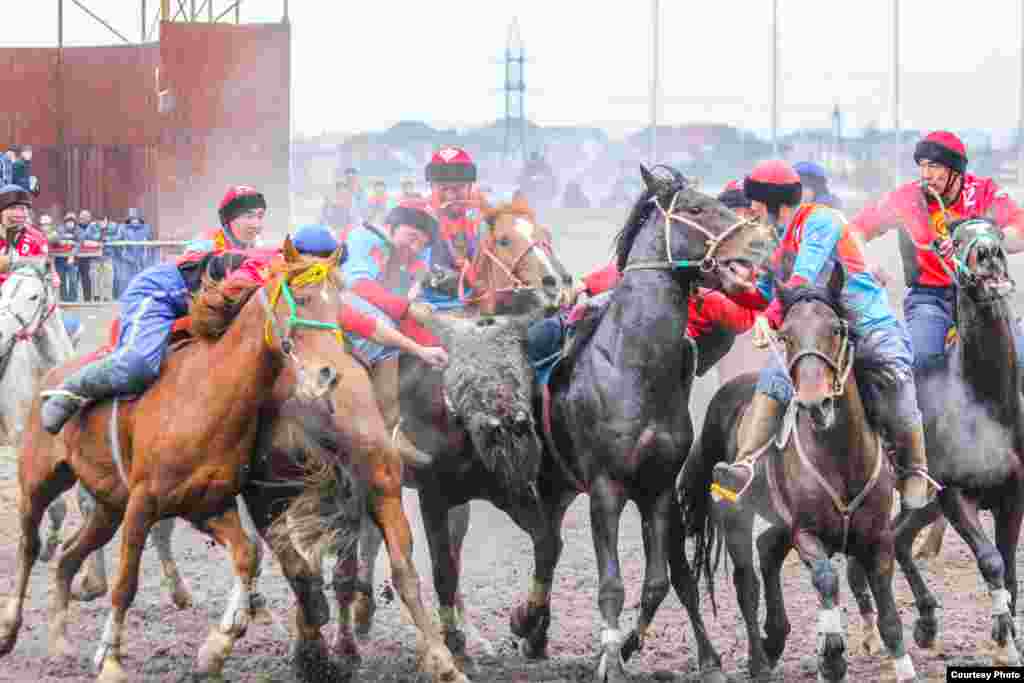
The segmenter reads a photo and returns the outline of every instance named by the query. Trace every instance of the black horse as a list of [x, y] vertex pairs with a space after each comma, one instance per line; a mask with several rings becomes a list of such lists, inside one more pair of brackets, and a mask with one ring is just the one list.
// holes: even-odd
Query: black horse
[[[714, 605], [713, 576], [718, 563], [715, 550], [723, 539], [734, 564], [733, 581], [748, 632], [748, 672], [753, 679], [767, 674], [781, 656], [790, 630], [781, 585], [781, 567], [785, 558], [794, 547], [810, 572], [821, 599], [818, 630], [820, 680], [844, 680], [846, 671], [845, 646], [838, 609], [838, 578], [829, 558], [837, 551], [857, 558], [870, 568], [870, 586], [880, 604], [882, 633], [901, 680], [914, 680], [915, 673], [902, 641], [902, 627], [892, 591], [894, 540], [888, 523], [893, 497], [893, 474], [885, 464], [880, 438], [871, 426], [853, 371], [854, 342], [849, 336], [846, 315], [839, 302], [843, 274], [836, 269], [829, 291], [806, 286], [779, 290], [786, 316], [778, 337], [786, 343], [774, 345], [780, 362], [788, 369], [796, 392], [776, 439], [766, 444], [756, 468], [760, 474], [741, 495], [712, 483], [715, 463], [735, 457], [743, 417], [757, 384], [757, 374], [742, 375], [723, 386], [711, 401], [702, 433], [678, 478], [684, 527], [696, 534], [696, 566], [706, 574]], [[767, 610], [764, 638], [757, 623], [759, 595], [758, 564], [764, 581]]]
[[[1021, 662], [1015, 644], [1014, 617], [1017, 597], [1016, 554], [1024, 508], [1024, 416], [1014, 336], [1017, 326], [1008, 296], [1013, 290], [999, 228], [988, 220], [970, 219], [954, 224], [956, 303], [956, 321], [959, 339], [950, 355], [948, 367], [918, 379], [918, 395], [924, 417], [929, 472], [944, 488], [928, 506], [902, 515], [896, 521], [896, 556], [914, 594], [919, 616], [915, 625], [915, 639], [920, 647], [933, 647], [938, 633], [937, 600], [928, 588], [912, 556], [912, 544], [919, 531], [943, 513], [973, 552], [992, 599], [992, 636], [997, 646], [997, 661], [1016, 666]], [[866, 623], [871, 623], [874, 612], [864, 584], [863, 568], [851, 561], [848, 570], [850, 584]], [[981, 509], [994, 512], [996, 544], [988, 538], [977, 515]]]
[[[667, 553], [682, 535], [671, 485], [693, 438], [688, 406], [693, 359], [690, 345], [684, 341], [691, 288], [703, 279], [705, 286], [719, 287], [718, 268], [734, 260], [760, 263], [773, 237], [768, 226], [742, 220], [712, 198], [688, 188], [682, 176], [657, 177], [642, 168], [646, 188], [617, 239], [618, 262], [624, 276], [590, 340], [578, 344], [572, 357], [564, 359], [551, 378], [550, 406], [551, 440], [546, 440], [537, 467], [535, 484], [511, 488], [473, 443], [465, 426], [446, 413], [439, 389], [421, 375], [409, 401], [403, 393], [403, 428], [424, 452], [443, 453], [429, 469], [415, 472], [447, 644], [457, 653], [466, 639], [458, 618], [459, 563], [465, 526], [450, 527], [449, 510], [472, 499], [486, 499], [507, 513], [533, 539], [535, 567], [527, 599], [513, 610], [511, 629], [522, 640], [527, 657], [544, 657], [551, 618], [550, 594], [555, 568], [562, 550], [561, 523], [568, 507], [579, 493], [590, 493], [595, 546], [601, 571], [599, 604], [605, 624], [598, 681], [624, 681], [623, 660], [642, 646], [645, 633], [668, 590], [670, 579], [690, 613], [698, 637], [700, 665], [712, 680], [722, 680], [718, 658], [705, 634], [694, 578], [684, 558]], [[624, 594], [617, 553], [619, 516], [627, 500], [635, 500], [644, 519], [647, 566], [640, 624], [627, 640], [618, 629]], [[532, 409], [538, 423], [544, 423], [543, 401], [538, 396]]]

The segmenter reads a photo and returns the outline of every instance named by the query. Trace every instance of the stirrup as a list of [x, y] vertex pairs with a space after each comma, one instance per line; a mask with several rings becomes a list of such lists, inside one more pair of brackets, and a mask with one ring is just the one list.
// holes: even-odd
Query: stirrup
[[53, 389], [40, 392], [40, 397], [46, 399], [59, 397], [68, 399], [77, 403], [81, 406], [83, 406], [90, 402], [89, 398], [64, 389]]
[[741, 498], [750, 486], [754, 480], [756, 472], [755, 468], [756, 458], [752, 461], [748, 458], [743, 460], [732, 463], [718, 462], [712, 470], [725, 469], [732, 467], [739, 467], [748, 469], [750, 474], [742, 488], [738, 492], [724, 487], [716, 481], [712, 481], [710, 488], [710, 492], [713, 497], [717, 495], [733, 503], [739, 502]]
[[912, 476], [917, 476], [921, 477], [932, 487], [933, 487], [936, 493], [941, 492], [945, 487], [931, 477], [927, 469], [915, 468], [903, 468], [901, 474], [900, 479], [903, 480]]

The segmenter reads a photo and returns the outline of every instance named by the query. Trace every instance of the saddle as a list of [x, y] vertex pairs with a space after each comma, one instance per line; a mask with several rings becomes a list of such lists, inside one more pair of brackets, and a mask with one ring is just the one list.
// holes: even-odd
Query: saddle
[[568, 312], [540, 320], [529, 326], [527, 343], [528, 357], [534, 369], [538, 386], [547, 386], [552, 374], [557, 367], [571, 363], [592, 337], [605, 313], [610, 299], [610, 292], [592, 298], [586, 302], [575, 306]]

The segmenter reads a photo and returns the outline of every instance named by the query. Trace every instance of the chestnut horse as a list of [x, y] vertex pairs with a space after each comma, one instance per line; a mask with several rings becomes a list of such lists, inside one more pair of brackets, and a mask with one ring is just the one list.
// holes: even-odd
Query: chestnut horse
[[[85, 412], [62, 439], [47, 436], [38, 426], [39, 400], [34, 403], [29, 434], [19, 467], [21, 529], [16, 596], [0, 616], [0, 652], [9, 652], [17, 638], [29, 572], [39, 550], [37, 527], [45, 506], [79, 478], [97, 498], [97, 506], [84, 527], [64, 545], [56, 572], [57, 583], [51, 642], [58, 650], [68, 648], [64, 637], [70, 581], [85, 556], [109, 540], [124, 520], [125, 532], [112, 611], [95, 660], [101, 680], [124, 680], [119, 658], [124, 618], [137, 586], [138, 564], [147, 533], [157, 519], [180, 515], [229, 549], [238, 581], [221, 624], [213, 628], [199, 655], [198, 673], [217, 674], [236, 639], [243, 634], [248, 623], [248, 597], [257, 557], [251, 541], [241, 527], [234, 499], [247, 483], [249, 464], [259, 429], [261, 408], [272, 399], [268, 391], [289, 361], [300, 380], [295, 388], [300, 400], [321, 399], [337, 384], [337, 368], [321, 359], [336, 357], [339, 347], [333, 335], [315, 334], [315, 327], [337, 331], [337, 324], [317, 322], [336, 319], [341, 299], [333, 271], [338, 255], [329, 259], [302, 259], [286, 239], [284, 261], [266, 287], [243, 289], [220, 307], [238, 318], [216, 343], [198, 343], [170, 356], [161, 378], [137, 401], [120, 405], [122, 418], [116, 423], [119, 403], [102, 403]], [[300, 601], [296, 622], [299, 638], [318, 637], [324, 611], [309, 603], [309, 593], [299, 589], [315, 576], [296, 554], [281, 561], [286, 573], [306, 571], [289, 577]], [[417, 580], [411, 563], [408, 524], [388, 522], [387, 539], [402, 552], [394, 553], [403, 595], [418, 598]], [[429, 645], [426, 661], [442, 664], [450, 658], [420, 604], [411, 606]], [[111, 452], [107, 439], [108, 424], [115, 424], [121, 452]], [[281, 293], [291, 313], [282, 329], [277, 293]], [[64, 368], [48, 377], [51, 386], [74, 368]], [[299, 295], [319, 283], [318, 296]], [[390, 521], [401, 516], [400, 500], [397, 511], [390, 509]], [[175, 398], [186, 394], [196, 399], [184, 404]], [[267, 301], [266, 290], [277, 292]], [[450, 665], [445, 672], [454, 681]]]

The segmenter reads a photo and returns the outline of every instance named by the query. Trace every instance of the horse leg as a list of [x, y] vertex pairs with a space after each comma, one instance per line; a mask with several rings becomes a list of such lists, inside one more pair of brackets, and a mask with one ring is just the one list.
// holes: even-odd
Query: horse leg
[[845, 681], [847, 666], [845, 655], [845, 645], [838, 599], [838, 578], [823, 544], [819, 539], [797, 529], [794, 533], [794, 544], [802, 560], [811, 573], [812, 582], [821, 600], [817, 630], [817, 651], [819, 659], [819, 680], [834, 681]]
[[670, 489], [661, 492], [653, 499], [641, 501], [640, 510], [642, 521], [642, 537], [646, 562], [641, 598], [640, 612], [637, 625], [627, 638], [622, 649], [622, 659], [627, 662], [632, 654], [642, 650], [658, 609], [668, 593], [670, 585], [668, 576], [667, 549], [669, 533], [668, 518], [670, 514], [681, 514], [675, 506], [674, 491]]
[[938, 557], [941, 551], [944, 534], [948, 526], [947, 520], [943, 517], [939, 517], [936, 521], [932, 523], [928, 532], [922, 541], [915, 546], [914, 553], [915, 559], [927, 561]]
[[770, 667], [764, 646], [758, 621], [759, 611], [760, 589], [755, 562], [755, 552], [760, 556], [757, 547], [757, 539], [753, 533], [753, 516], [749, 513], [729, 511], [723, 521], [721, 527], [726, 536], [726, 543], [729, 555], [733, 562], [733, 582], [738, 604], [742, 614], [748, 640], [748, 673], [753, 680], [769, 674]]
[[1014, 618], [1016, 614], [1017, 587], [1016, 574], [1016, 553], [1024, 511], [1018, 493], [1008, 498], [997, 512], [995, 522], [996, 544], [1005, 567], [1003, 585], [1006, 592], [1007, 611], [997, 615], [993, 605], [993, 637], [999, 645], [999, 650], [996, 656], [996, 665], [1020, 666], [1021, 659], [1015, 643], [1016, 633]]
[[32, 481], [36, 468], [26, 467], [23, 460], [19, 469], [19, 483], [20, 493], [18, 504], [20, 530], [14, 596], [8, 599], [0, 612], [0, 657], [11, 651], [16, 643], [22, 622], [22, 614], [32, 568], [37, 560], [41, 545], [38, 534], [38, 528], [47, 507], [65, 491], [73, 485], [73, 475], [65, 468], [48, 471], [40, 480]]
[[685, 553], [685, 532], [680, 514], [675, 510], [668, 520], [669, 527], [668, 560], [670, 572], [670, 580], [677, 597], [686, 609], [696, 639], [699, 669], [704, 683], [724, 683], [726, 679], [721, 669], [721, 659], [708, 637], [701, 610], [698, 587], [698, 575], [693, 572]]
[[[466, 503], [451, 508], [448, 513], [449, 536], [451, 540], [451, 550], [457, 571], [457, 576], [461, 576], [462, 565], [461, 560], [464, 542], [469, 530], [470, 518], [470, 504]], [[494, 647], [490, 641], [486, 639], [472, 621], [466, 608], [465, 597], [460, 588], [456, 593], [455, 599], [456, 615], [458, 621], [466, 632], [469, 643], [475, 643], [481, 647], [488, 656], [494, 656], [496, 652]]]
[[[857, 570], [861, 575], [865, 574], [878, 607], [877, 629], [894, 665], [898, 682], [917, 681], [917, 675], [911, 659], [904, 646], [902, 621], [895, 601], [892, 583], [894, 571], [894, 540], [891, 534], [885, 533], [877, 544], [871, 546], [869, 552], [862, 553], [856, 560]], [[850, 563], [854, 564], [854, 557], [849, 557]], [[847, 574], [852, 576], [852, 568]]]
[[[449, 522], [451, 508], [435, 485], [425, 485], [420, 488], [421, 515], [432, 561], [434, 586], [437, 597], [442, 636], [447, 647], [463, 666], [469, 661], [466, 652], [466, 638], [458, 615], [457, 602], [459, 595], [460, 563], [455, 551], [456, 541], [451, 537], [452, 527]], [[461, 548], [462, 538], [457, 540], [457, 547]]]
[[59, 547], [61, 538], [61, 529], [67, 514], [67, 505], [62, 495], [58, 496], [47, 509], [47, 516], [49, 523], [47, 538], [42, 550], [39, 555], [38, 560], [44, 563], [48, 562], [52, 559], [57, 548]]
[[599, 582], [598, 603], [603, 622], [601, 641], [601, 653], [595, 677], [596, 683], [626, 683], [627, 679], [621, 654], [624, 641], [619, 622], [625, 596], [618, 554], [618, 544], [620, 516], [627, 499], [623, 485], [604, 475], [595, 480], [590, 492], [592, 535], [600, 578]]
[[551, 589], [554, 573], [564, 546], [561, 535], [562, 522], [569, 506], [576, 496], [573, 492], [568, 495], [562, 494], [546, 502], [542, 518], [536, 514], [537, 509], [512, 508], [508, 511], [519, 526], [532, 535], [534, 549], [534, 571], [526, 601], [515, 607], [510, 616], [510, 629], [515, 636], [521, 639], [521, 651], [529, 659], [547, 659], [548, 630], [551, 623]]
[[913, 541], [920, 530], [937, 518], [940, 511], [939, 502], [946, 493], [942, 491], [937, 499], [930, 502], [922, 509], [903, 510], [895, 525], [895, 546], [896, 558], [915, 598], [918, 616], [915, 622], [914, 636], [917, 646], [926, 649], [934, 648], [939, 626], [937, 614], [939, 602], [927, 585], [912, 556]]
[[250, 623], [251, 593], [257, 566], [257, 552], [250, 535], [244, 528], [237, 508], [231, 507], [221, 515], [205, 521], [206, 529], [216, 542], [226, 548], [232, 559], [236, 581], [226, 609], [219, 623], [213, 626], [197, 657], [196, 673], [201, 676], [216, 677], [220, 675], [224, 662], [231, 652], [236, 641], [244, 635]]
[[95, 503], [90, 510], [84, 524], [65, 545], [57, 560], [53, 573], [53, 589], [51, 596], [49, 619], [49, 647], [52, 654], [64, 656], [72, 651], [66, 640], [69, 600], [71, 596], [71, 583], [86, 558], [95, 553], [110, 541], [121, 524], [122, 511], [110, 505]]
[[[93, 661], [97, 674], [97, 680], [101, 683], [119, 683], [129, 680], [120, 661], [121, 644], [123, 636], [125, 616], [137, 593], [140, 563], [146, 540], [154, 519], [155, 501], [143, 494], [130, 494], [124, 514], [123, 533], [117, 579], [111, 597], [112, 607]], [[99, 510], [98, 506], [91, 517], [95, 517]]]
[[[357, 547], [342, 548], [338, 556], [332, 574], [332, 583], [339, 611], [338, 617], [339, 622], [332, 648], [334, 657], [338, 659], [346, 670], [353, 671], [358, 668], [361, 658], [352, 625], [352, 607], [358, 593], [360, 584]], [[361, 529], [361, 536], [366, 537], [365, 529]]]
[[792, 547], [787, 538], [780, 538], [770, 545], [765, 541], [765, 546], [760, 552], [761, 570], [765, 588], [766, 615], [764, 631], [763, 647], [769, 669], [773, 669], [781, 657], [791, 628], [786, 611], [781, 579], [782, 564]]
[[371, 497], [373, 516], [383, 533], [391, 565], [392, 579], [398, 592], [425, 644], [419, 663], [420, 670], [429, 674], [435, 682], [456, 683], [468, 683], [468, 679], [457, 667], [450, 651], [445, 645], [441, 635], [423, 604], [419, 586], [419, 578], [412, 560], [412, 532], [402, 506], [401, 491], [401, 473], [396, 477], [388, 476], [386, 482], [382, 482]]
[[[355, 580], [350, 597], [345, 599], [348, 604], [342, 614], [350, 614], [357, 636], [364, 638], [368, 637], [373, 625], [373, 619], [376, 609], [374, 590], [374, 577], [376, 560], [384, 540], [383, 535], [371, 516], [366, 514], [361, 524], [358, 552], [353, 558], [357, 563]], [[336, 567], [342, 567], [343, 558], [339, 555]], [[342, 607], [339, 599], [339, 608]]]
[[179, 609], [190, 608], [193, 604], [192, 597], [187, 584], [182, 577], [172, 554], [171, 540], [175, 524], [174, 518], [166, 518], [156, 523], [151, 532], [161, 565], [163, 576], [162, 584], [167, 588], [170, 593], [173, 604]]
[[253, 577], [253, 584], [250, 596], [250, 617], [251, 623], [260, 624], [268, 624], [273, 622], [273, 618], [266, 606], [266, 600], [262, 593], [256, 590], [256, 581], [262, 573], [263, 555], [262, 539], [259, 533], [247, 506], [244, 496], [238, 495], [235, 500], [243, 530], [248, 536], [256, 552], [256, 568]]
[[847, 556], [847, 576], [851, 591], [857, 604], [862, 622], [862, 639], [861, 646], [865, 654], [873, 656], [881, 653], [883, 645], [878, 626], [877, 617], [865, 568], [855, 556]]
[[[108, 590], [107, 575], [105, 564], [105, 549], [103, 544], [96, 549], [87, 559], [88, 569], [82, 578], [78, 587], [72, 589], [72, 600], [87, 602], [95, 600], [106, 594]], [[93, 513], [97, 505], [95, 498], [80, 483], [76, 489], [76, 494], [79, 511], [84, 519], [88, 519]]]

